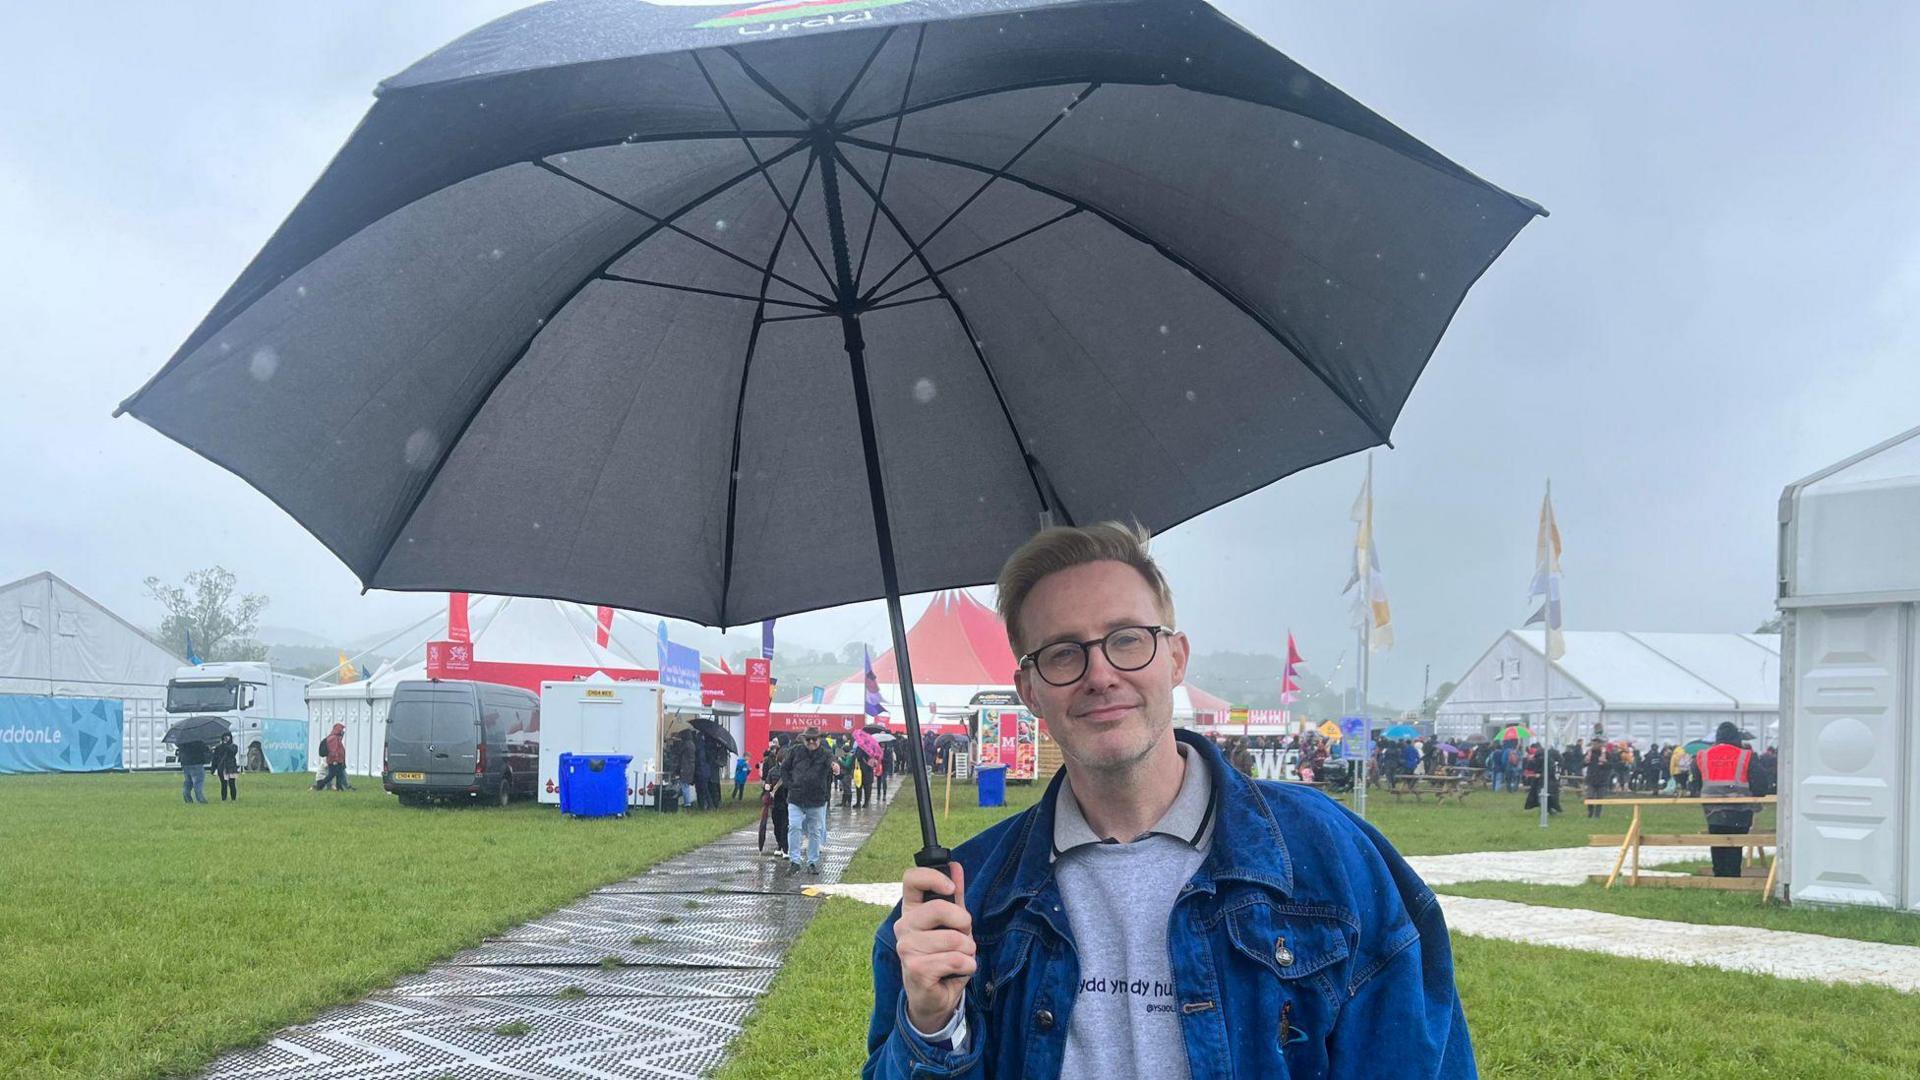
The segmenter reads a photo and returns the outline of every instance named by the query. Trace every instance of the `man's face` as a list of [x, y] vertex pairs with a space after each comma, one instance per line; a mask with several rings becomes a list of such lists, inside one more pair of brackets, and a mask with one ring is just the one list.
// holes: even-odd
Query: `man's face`
[[[1090, 647], [1086, 674], [1068, 686], [1054, 686], [1039, 677], [1031, 665], [1023, 665], [1016, 675], [1016, 687], [1028, 708], [1045, 720], [1065, 757], [1081, 767], [1102, 770], [1123, 769], [1142, 759], [1162, 740], [1170, 737], [1173, 688], [1183, 681], [1189, 647], [1184, 635], [1176, 633], [1159, 637], [1155, 658], [1145, 667], [1131, 672], [1114, 669], [1098, 646]], [[1019, 617], [1027, 653], [1058, 641], [1090, 641], [1122, 626], [1156, 626], [1165, 623], [1146, 579], [1124, 562], [1104, 561], [1077, 566], [1045, 577], [1029, 592]]]
[[805, 746], [810, 750], [817, 749], [820, 744], [820, 738], [817, 736], [809, 736], [804, 739]]

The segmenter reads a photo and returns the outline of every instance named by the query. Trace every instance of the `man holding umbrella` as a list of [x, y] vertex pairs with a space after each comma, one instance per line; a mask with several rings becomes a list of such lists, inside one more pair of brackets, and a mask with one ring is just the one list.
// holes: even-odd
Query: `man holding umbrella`
[[182, 796], [184, 802], [203, 804], [207, 803], [204, 793], [204, 779], [211, 755], [205, 742], [197, 740], [186, 740], [179, 743], [177, 750], [177, 757], [183, 772]]
[[905, 873], [903, 907], [878, 931], [867, 1075], [1172, 1077], [1213, 1073], [1230, 1060], [1235, 1075], [1473, 1076], [1473, 1052], [1453, 979], [1448, 938], [1437, 899], [1378, 832], [1333, 801], [1294, 786], [1253, 781], [1232, 770], [1208, 741], [1171, 728], [1173, 690], [1184, 678], [1190, 646], [1175, 624], [1170, 588], [1147, 551], [1145, 530], [1112, 524], [1045, 530], [1012, 556], [997, 581], [1000, 610], [1019, 663], [1015, 686], [1060, 744], [1066, 766], [1040, 803], [955, 849], [950, 877], [927, 867]]

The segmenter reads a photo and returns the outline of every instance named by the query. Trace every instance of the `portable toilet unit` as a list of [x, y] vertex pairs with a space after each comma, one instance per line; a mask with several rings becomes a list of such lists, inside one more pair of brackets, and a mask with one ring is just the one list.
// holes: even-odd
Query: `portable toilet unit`
[[542, 681], [538, 801], [547, 804], [559, 803], [560, 756], [565, 753], [580, 755], [630, 755], [628, 804], [652, 805], [645, 786], [657, 776], [661, 754], [660, 743], [661, 720], [660, 689], [655, 683], [618, 682], [599, 673], [579, 681]]
[[1779, 604], [1783, 617], [1782, 661], [1781, 878], [1793, 902], [1862, 905], [1920, 912], [1920, 427], [1787, 486], [1780, 502]]

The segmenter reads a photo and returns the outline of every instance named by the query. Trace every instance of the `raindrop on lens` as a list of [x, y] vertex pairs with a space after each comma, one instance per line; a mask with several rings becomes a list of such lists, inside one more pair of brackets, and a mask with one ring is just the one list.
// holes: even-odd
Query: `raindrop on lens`
[[257, 382], [266, 382], [275, 376], [279, 362], [278, 354], [271, 346], [264, 346], [254, 351], [249, 361], [249, 372]]
[[307, 294], [307, 288], [303, 285], [298, 285], [296, 288], [296, 296], [304, 298]]
[[1161, 324], [1158, 328], [1158, 332], [1163, 336], [1169, 334], [1169, 327], [1165, 324]]
[[1197, 400], [1197, 395], [1195, 391], [1191, 390], [1187, 390], [1185, 393], [1186, 400], [1193, 402]]
[[915, 382], [912, 393], [917, 403], [925, 405], [933, 401], [937, 394], [937, 389], [932, 379], [922, 377]]
[[1300, 139], [1296, 138], [1291, 140], [1291, 147], [1297, 150], [1302, 149], [1302, 143]]
[[409, 467], [420, 468], [429, 465], [437, 449], [437, 441], [430, 430], [420, 429], [411, 434], [406, 441], [404, 449], [404, 460]]
[[495, 248], [490, 251], [489, 256], [490, 259], [496, 261], [500, 260], [503, 256], [503, 252], [500, 248]]

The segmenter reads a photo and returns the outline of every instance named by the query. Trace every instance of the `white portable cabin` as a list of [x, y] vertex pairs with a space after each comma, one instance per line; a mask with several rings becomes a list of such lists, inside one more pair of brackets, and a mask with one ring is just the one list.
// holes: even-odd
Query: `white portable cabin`
[[1793, 902], [1848, 904], [1920, 911], [1920, 427], [1787, 486], [1780, 500], [1779, 605], [1783, 615], [1785, 669], [1782, 677], [1783, 737], [1781, 882]]
[[632, 757], [628, 767], [629, 805], [652, 805], [645, 787], [658, 771], [661, 758], [661, 690], [656, 683], [618, 682], [600, 673], [582, 680], [542, 682], [538, 802], [559, 804], [559, 759], [562, 754], [624, 754]]

